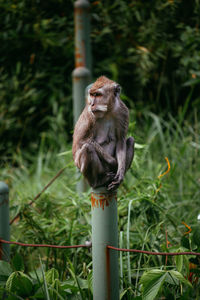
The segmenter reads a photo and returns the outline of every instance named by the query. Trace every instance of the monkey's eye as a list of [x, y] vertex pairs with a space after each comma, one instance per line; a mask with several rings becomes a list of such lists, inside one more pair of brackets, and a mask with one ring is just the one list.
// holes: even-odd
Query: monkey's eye
[[97, 93], [90, 93], [90, 96], [95, 97], [99, 97], [103, 95], [99, 92], [95, 92]]

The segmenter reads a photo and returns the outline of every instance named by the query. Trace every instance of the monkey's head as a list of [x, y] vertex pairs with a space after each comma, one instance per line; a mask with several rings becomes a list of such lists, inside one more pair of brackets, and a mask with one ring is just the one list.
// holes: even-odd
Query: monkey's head
[[96, 118], [100, 118], [104, 117], [107, 113], [111, 112], [117, 101], [118, 101], [121, 89], [120, 90], [120, 85], [104, 76], [100, 76], [96, 81], [91, 87], [88, 92], [88, 96], [87, 100], [88, 106], [88, 111], [92, 113]]

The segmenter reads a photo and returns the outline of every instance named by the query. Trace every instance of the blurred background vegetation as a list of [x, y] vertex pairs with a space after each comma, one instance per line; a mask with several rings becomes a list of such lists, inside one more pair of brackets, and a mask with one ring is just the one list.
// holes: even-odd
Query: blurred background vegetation
[[[93, 56], [93, 78], [103, 74], [119, 82], [123, 88], [123, 99], [129, 107], [134, 109], [142, 122], [141, 112], [150, 110], [157, 114], [165, 115], [170, 112], [174, 117], [178, 116], [183, 120], [190, 115], [191, 108], [197, 108], [200, 104], [199, 88], [200, 84], [200, 35], [199, 26], [200, 5], [199, 0], [167, 0], [143, 1], [117, 0], [113, 1], [106, 0], [102, 1], [91, 1], [91, 37]], [[59, 149], [63, 139], [70, 143], [73, 129], [72, 108], [72, 81], [71, 76], [74, 66], [74, 42], [73, 1], [55, 0], [46, 1], [34, 0], [0, 0], [0, 125], [0, 142], [1, 165], [15, 154], [25, 150], [32, 154], [38, 151], [42, 135], [45, 140], [45, 146]]]

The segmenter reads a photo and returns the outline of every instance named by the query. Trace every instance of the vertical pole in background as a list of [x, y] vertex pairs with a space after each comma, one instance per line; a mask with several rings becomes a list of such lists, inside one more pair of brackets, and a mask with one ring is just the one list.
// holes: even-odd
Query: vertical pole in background
[[119, 282], [118, 259], [118, 252], [107, 248], [107, 245], [111, 245], [118, 248], [118, 231], [117, 208], [117, 193], [108, 193], [104, 188], [94, 189], [91, 195], [92, 217], [92, 247], [93, 269], [93, 300], [119, 300]]
[[78, 119], [78, 118], [82, 111], [85, 105], [85, 90], [91, 81], [91, 58], [90, 35], [89, 30], [90, 26], [90, 20], [89, 16], [90, 5], [87, 0], [77, 0], [74, 4], [75, 33], [75, 68], [72, 75], [73, 79], [73, 97], [74, 111], [73, 109], [74, 115], [74, 124]]
[[[85, 90], [91, 81], [91, 59], [90, 36], [89, 30], [90, 26], [90, 22], [89, 13], [90, 5], [87, 0], [78, 0], [74, 3], [75, 33], [75, 68], [72, 74], [73, 80], [73, 112], [74, 124], [76, 123], [85, 105]], [[78, 192], [82, 192], [86, 191], [86, 187], [87, 185], [84, 179], [82, 179], [77, 183], [77, 188]]]
[[[9, 190], [7, 184], [3, 183], [5, 182], [0, 182], [0, 238], [1, 238], [8, 241], [10, 240], [10, 234], [9, 215]], [[0, 243], [0, 260], [2, 260], [9, 261], [10, 257], [10, 245], [6, 244]]]

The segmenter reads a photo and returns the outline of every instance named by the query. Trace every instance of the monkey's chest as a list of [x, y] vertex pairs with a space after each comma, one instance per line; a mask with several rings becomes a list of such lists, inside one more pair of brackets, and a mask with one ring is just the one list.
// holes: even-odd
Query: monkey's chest
[[95, 132], [94, 137], [95, 141], [99, 144], [104, 148], [108, 145], [112, 143], [115, 143], [116, 139], [115, 131], [115, 124], [113, 120], [104, 120], [104, 121], [97, 123]]

